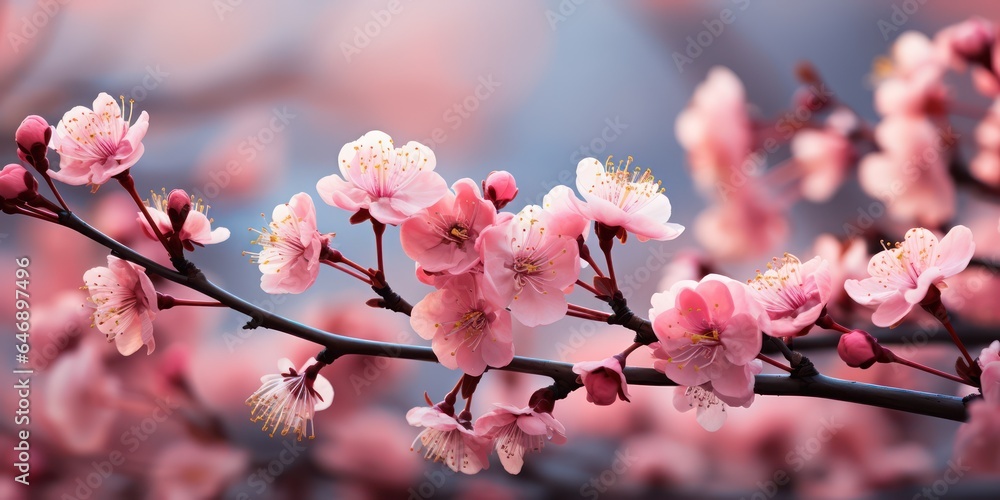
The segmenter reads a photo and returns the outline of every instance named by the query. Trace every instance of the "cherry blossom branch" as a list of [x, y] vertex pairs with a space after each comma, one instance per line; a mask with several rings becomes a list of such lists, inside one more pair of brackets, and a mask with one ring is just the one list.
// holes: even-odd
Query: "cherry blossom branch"
[[[405, 359], [437, 363], [437, 359], [431, 348], [353, 338], [324, 331], [266, 311], [211, 283], [200, 270], [191, 265], [183, 274], [165, 267], [100, 232], [70, 212], [61, 212], [57, 223], [74, 231], [111, 250], [114, 255], [145, 267], [147, 271], [206, 295], [251, 318], [244, 328], [250, 329], [260, 327], [280, 331], [324, 346], [323, 362], [330, 361], [342, 355], [364, 355]], [[763, 375], [756, 375], [755, 393], [762, 395], [790, 395], [822, 398], [855, 403], [964, 422], [968, 416], [962, 398], [957, 397], [836, 379], [819, 375], [797, 378], [781, 375]], [[579, 386], [572, 364], [534, 358], [516, 356], [510, 363], [499, 370], [539, 375], [551, 378], [562, 388], [571, 390]], [[650, 368], [629, 367], [624, 370], [627, 382], [633, 385], [664, 386], [677, 386], [674, 382], [659, 372]], [[387, 286], [374, 290], [388, 303], [393, 303], [395, 308], [404, 309], [405, 302]]]

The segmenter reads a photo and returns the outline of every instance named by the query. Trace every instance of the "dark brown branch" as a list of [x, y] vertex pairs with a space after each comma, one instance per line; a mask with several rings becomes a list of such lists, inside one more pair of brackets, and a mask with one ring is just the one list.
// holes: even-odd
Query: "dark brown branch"
[[[251, 318], [249, 326], [273, 329], [314, 342], [325, 347], [324, 359], [332, 360], [343, 355], [367, 355], [433, 362], [438, 362], [430, 347], [406, 345], [352, 338], [320, 330], [268, 312], [220, 288], [208, 281], [200, 271], [194, 270], [185, 275], [162, 266], [105, 235], [71, 213], [62, 212], [58, 223], [110, 249], [114, 255], [145, 267], [147, 271], [202, 293]], [[966, 420], [966, 410], [961, 398], [816, 376], [796, 379], [781, 375], [757, 375], [754, 392], [763, 395], [790, 395], [825, 398], [903, 411], [959, 421]], [[519, 356], [501, 370], [546, 376], [567, 387], [577, 387], [576, 376], [572, 371], [572, 364]], [[677, 385], [661, 373], [649, 368], [630, 368], [625, 369], [627, 383], [635, 385], [670, 386]]]

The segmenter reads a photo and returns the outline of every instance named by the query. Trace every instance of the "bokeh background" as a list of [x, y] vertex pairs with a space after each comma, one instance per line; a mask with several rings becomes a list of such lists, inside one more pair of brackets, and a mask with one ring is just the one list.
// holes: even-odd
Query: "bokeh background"
[[[370, 291], [345, 277], [324, 270], [318, 285], [300, 296], [268, 296], [258, 287], [259, 273], [243, 256], [264, 213], [303, 190], [315, 196], [316, 180], [333, 172], [340, 146], [374, 128], [433, 147], [443, 177], [483, 179], [493, 169], [513, 172], [521, 190], [515, 206], [537, 201], [555, 184], [573, 185], [576, 162], [586, 156], [631, 155], [663, 181], [677, 221], [690, 229], [673, 242], [625, 246], [618, 259], [634, 310], [643, 312], [650, 296], [712, 254], [689, 227], [709, 203], [694, 189], [674, 121], [712, 66], [728, 66], [743, 80], [756, 117], [773, 120], [789, 109], [798, 84], [793, 71], [799, 60], [811, 61], [840, 99], [874, 122], [872, 64], [905, 29], [932, 33], [975, 14], [1000, 19], [1000, 5], [986, 1], [911, 1], [914, 11], [887, 38], [881, 28], [905, 2], [765, 2], [757, 0], [686, 2], [639, 0], [272, 2], [229, 0], [150, 2], [26, 0], [0, 3], [0, 128], [10, 139], [24, 115], [39, 114], [54, 123], [74, 105], [90, 105], [97, 93], [124, 94], [151, 115], [145, 155], [133, 170], [140, 192], [181, 187], [207, 200], [216, 223], [234, 231], [230, 241], [197, 251], [193, 259], [216, 282], [267, 309], [347, 335], [422, 345], [403, 317], [362, 307]], [[571, 441], [529, 457], [520, 476], [508, 476], [495, 460], [491, 470], [466, 478], [409, 450], [418, 430], [405, 425], [405, 410], [423, 403], [423, 391], [440, 400], [457, 375], [439, 366], [353, 357], [338, 361], [328, 375], [337, 392], [332, 408], [319, 414], [316, 440], [300, 447], [289, 440], [268, 437], [250, 422], [244, 401], [281, 356], [300, 362], [319, 350], [277, 332], [241, 330], [246, 318], [224, 311], [164, 311], [156, 323], [157, 352], [123, 358], [90, 327], [79, 286], [85, 270], [105, 263], [106, 251], [67, 230], [0, 216], [0, 270], [11, 277], [14, 257], [30, 256], [35, 374], [31, 394], [31, 487], [23, 488], [12, 480], [14, 390], [2, 389], [0, 498], [576, 498], [747, 498], [888, 496], [912, 498], [945, 477], [957, 424], [830, 401], [760, 397], [749, 410], [733, 410], [724, 429], [710, 434], [672, 407], [672, 388], [632, 388], [632, 403], [593, 408], [579, 391], [555, 407]], [[772, 256], [789, 250], [809, 259], [821, 234], [844, 238], [844, 225], [872, 200], [851, 180], [827, 203], [792, 203], [787, 207], [788, 237], [736, 258], [715, 259], [712, 266], [738, 279], [747, 279]], [[516, 331], [517, 353], [570, 361], [600, 359], [626, 347], [631, 339], [620, 330], [569, 319], [549, 327]], [[138, 233], [130, 201], [109, 184], [92, 195], [84, 188], [62, 190], [74, 208], [100, 229], [154, 256], [160, 250]], [[813, 353], [823, 371], [834, 376], [954, 394], [957, 386], [896, 369], [851, 370], [822, 351]], [[319, 204], [320, 231], [337, 232], [334, 246], [361, 263], [374, 260], [369, 226], [350, 226], [346, 213]], [[477, 415], [497, 402], [521, 405], [546, 380], [490, 372], [476, 398]], [[396, 239], [388, 238], [388, 266], [393, 287], [413, 303], [430, 290], [416, 281]], [[914, 340], [913, 356], [947, 368], [955, 352], [932, 341], [945, 335], [931, 323], [917, 322], [902, 327], [925, 335]], [[991, 228], [995, 253], [997, 207], [962, 197], [957, 222]], [[675, 58], [728, 7], [736, 18], [684, 65]], [[987, 479], [964, 476], [946, 489], [950, 498], [992, 494], [999, 486]], [[3, 387], [10, 387], [14, 340], [0, 344]], [[898, 239], [908, 225], [880, 219], [877, 227]], [[959, 94], [983, 108], [989, 103], [965, 88]], [[174, 296], [196, 298], [194, 293], [157, 283]], [[976, 121], [958, 120], [955, 128], [969, 136]], [[102, 466], [116, 450], [125, 458], [121, 465]], [[13, 316], [12, 299], [0, 302], [3, 317]], [[6, 162], [17, 161], [11, 139]]]

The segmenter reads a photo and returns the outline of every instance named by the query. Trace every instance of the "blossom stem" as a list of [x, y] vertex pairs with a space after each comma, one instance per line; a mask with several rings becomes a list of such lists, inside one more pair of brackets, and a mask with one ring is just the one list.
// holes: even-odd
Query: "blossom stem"
[[364, 267], [345, 257], [341, 256], [340, 262], [347, 265], [361, 273], [370, 276], [371, 272], [369, 269]]
[[[339, 355], [350, 354], [397, 358], [428, 362], [438, 362], [437, 358], [430, 347], [365, 340], [332, 333], [299, 323], [261, 308], [215, 285], [196, 269], [190, 273], [183, 274], [163, 266], [100, 232], [72, 213], [67, 213], [56, 222], [109, 249], [119, 257], [142, 266], [149, 272], [218, 300], [237, 312], [252, 317], [246, 328], [260, 327], [284, 332], [293, 336], [319, 344]], [[858, 403], [867, 405], [957, 421], [964, 421], [969, 417], [965, 405], [959, 397], [836, 379], [820, 375], [798, 378], [781, 375], [762, 374], [755, 377], [754, 392], [763, 395], [792, 395]], [[555, 361], [515, 356], [508, 365], [496, 369], [549, 377], [568, 387], [576, 387], [577, 374], [572, 371], [573, 364]], [[672, 386], [678, 385], [662, 373], [649, 368], [630, 367], [623, 370], [629, 385]]]
[[954, 342], [961, 352], [970, 367], [976, 365], [976, 363], [959, 337], [950, 321], [947, 317], [944, 317], [940, 319]]
[[899, 356], [889, 351], [892, 358], [892, 362], [898, 363], [931, 374], [957, 382], [975, 387], [975, 386], [968, 381], [956, 376]]
[[173, 301], [173, 306], [187, 306], [210, 307], [227, 307], [226, 305], [216, 301], [203, 301], [183, 299], [176, 299], [176, 297]]
[[584, 259], [593, 269], [597, 276], [601, 277], [605, 277], [605, 275], [589, 253], [588, 252]]
[[140, 210], [153, 232], [166, 250], [172, 255], [171, 248], [163, 234], [161, 232], [157, 224], [152, 218], [145, 204], [140, 197], [135, 188], [134, 180], [127, 169], [126, 171], [121, 174], [115, 176], [121, 185], [129, 194]]
[[54, 184], [47, 172], [42, 172], [41, 175], [45, 180], [50, 189], [53, 193], [59, 203], [65, 211], [70, 212], [67, 204], [62, 197], [60, 193]]
[[321, 262], [328, 265], [333, 268], [343, 272], [357, 279], [370, 286], [373, 284], [370, 278], [365, 275], [360, 274], [331, 260], [324, 259]]
[[601, 294], [597, 289], [581, 280], [577, 280], [576, 283], [578, 285], [596, 296], [600, 296]]
[[15, 213], [50, 222], [57, 222], [57, 216], [26, 205], [13, 205], [4, 208], [4, 211], [10, 213]]
[[602, 317], [587, 313], [575, 311], [571, 309], [567, 311], [566, 315], [570, 317], [574, 317], [584, 319], [600, 322], [607, 323], [607, 317]]
[[624, 361], [630, 354], [643, 345], [642, 343], [635, 342], [621, 353], [619, 354], [620, 358], [624, 366]]
[[610, 314], [600, 311], [576, 305], [572, 303], [568, 304], [568, 309], [572, 311], [584, 314], [588, 314], [605, 321], [610, 317]]
[[610, 280], [612, 288], [612, 292], [617, 292], [618, 288], [613, 263], [613, 259], [611, 253], [614, 240], [613, 238], [608, 238], [606, 239], [600, 239], [600, 246], [605, 256], [605, 258], [608, 268], [608, 276]]
[[762, 354], [758, 354], [757, 358], [764, 362], [781, 369], [790, 373], [792, 372], [792, 368], [780, 362]]
[[815, 324], [825, 329], [836, 331], [840, 333], [850, 333], [851, 329], [837, 322], [824, 310], [823, 314], [816, 320]]
[[386, 227], [386, 225], [372, 218], [371, 220], [376, 241], [377, 261], [377, 270], [384, 274], [383, 253], [383, 237]]

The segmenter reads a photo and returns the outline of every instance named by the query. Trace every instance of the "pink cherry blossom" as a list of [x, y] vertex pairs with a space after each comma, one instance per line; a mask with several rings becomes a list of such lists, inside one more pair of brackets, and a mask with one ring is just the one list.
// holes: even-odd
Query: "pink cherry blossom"
[[408, 411], [406, 417], [410, 425], [425, 428], [414, 441], [410, 449], [415, 449], [418, 441], [425, 450], [424, 457], [435, 462], [440, 461], [454, 471], [472, 475], [489, 467], [489, 441], [459, 421], [452, 415], [446, 414], [436, 407], [416, 407]]
[[261, 376], [262, 385], [246, 401], [246, 405], [252, 407], [251, 419], [254, 423], [263, 420], [263, 431], [270, 429], [271, 438], [281, 427], [280, 434], [284, 437], [292, 429], [300, 442], [304, 437], [315, 438], [315, 432], [313, 421], [316, 412], [328, 408], [332, 403], [335, 391], [327, 379], [318, 373], [319, 367], [315, 358], [309, 358], [297, 372], [292, 362], [285, 357], [278, 361], [279, 373]]
[[516, 197], [519, 191], [516, 184], [515, 178], [508, 171], [492, 171], [483, 182], [483, 192], [486, 198], [491, 201], [497, 210], [502, 209]]
[[723, 67], [712, 67], [705, 80], [696, 89], [688, 106], [677, 118], [675, 125], [677, 139], [687, 152], [693, 180], [698, 188], [705, 193], [714, 191], [719, 183], [728, 183], [732, 174], [739, 168], [751, 151], [753, 140], [753, 133], [747, 107], [745, 92], [741, 80], [730, 70]]
[[586, 202], [586, 212], [591, 219], [610, 227], [620, 227], [633, 234], [641, 241], [656, 240], [662, 241], [674, 239], [683, 232], [684, 226], [667, 222], [671, 214], [671, 205], [661, 186], [661, 181], [656, 181], [650, 169], [643, 170], [639, 167], [631, 168], [632, 157], [615, 165], [610, 157], [604, 164], [594, 158], [585, 158], [578, 163], [576, 181], [577, 189]]
[[[734, 399], [719, 394], [714, 391], [711, 381], [699, 386], [688, 387], [680, 386], [674, 390], [673, 404], [676, 410], [683, 413], [696, 408], [696, 420], [703, 429], [710, 432], [715, 432], [723, 426], [727, 416], [726, 407], [739, 406], [749, 407], [755, 398], [752, 394], [749, 399], [743, 400], [742, 398]], [[758, 374], [764, 369], [761, 361], [755, 360], [748, 364], [748, 372], [752, 377]], [[654, 347], [654, 354], [659, 349]]]
[[977, 154], [972, 158], [969, 167], [970, 173], [980, 181], [993, 186], [1000, 186], [1000, 99], [994, 103], [975, 129], [975, 138], [978, 148]]
[[481, 250], [486, 278], [509, 303], [511, 314], [526, 326], [550, 324], [565, 316], [568, 307], [564, 291], [575, 283], [580, 273], [579, 249], [575, 234], [571, 234], [575, 226], [572, 215], [561, 218], [534, 205], [529, 205], [505, 224], [496, 225], [483, 232]]
[[723, 276], [710, 274], [698, 282], [684, 280], [674, 284], [669, 291], [654, 294], [649, 317], [660, 345], [653, 351], [657, 359], [653, 366], [679, 384], [686, 386], [699, 386], [711, 381], [714, 392], [729, 398], [740, 406], [753, 397], [754, 378], [749, 365], [760, 352], [762, 340], [761, 330], [768, 325], [767, 314], [751, 295], [747, 286]]
[[564, 426], [548, 412], [537, 411], [529, 407], [519, 408], [510, 405], [496, 404], [497, 408], [481, 416], [474, 424], [477, 434], [493, 440], [496, 451], [505, 470], [512, 474], [518, 474], [522, 468], [526, 452], [540, 452], [546, 441], [550, 440], [556, 444], [564, 444], [566, 440]]
[[74, 350], [60, 355], [50, 366], [44, 391], [39, 391], [40, 396], [44, 398], [43, 414], [65, 446], [75, 453], [97, 453], [105, 447], [119, 411], [118, 401], [121, 396], [121, 381], [109, 371], [102, 359], [101, 351], [93, 343], [84, 341]]
[[993, 23], [981, 17], [975, 16], [964, 21], [947, 27], [937, 33], [934, 38], [934, 44], [945, 51], [955, 59], [963, 62], [982, 63], [990, 61], [991, 51], [996, 40], [996, 28]]
[[861, 280], [846, 280], [845, 289], [852, 299], [863, 305], [876, 305], [877, 309], [872, 316], [872, 322], [878, 326], [889, 327], [897, 324], [918, 304], [924, 299], [930, 286], [943, 287], [943, 280], [964, 270], [970, 261], [975, 249], [971, 231], [967, 227], [959, 225], [952, 228], [940, 242], [932, 232], [923, 228], [910, 229], [904, 237], [904, 241], [873, 256], [869, 262], [868, 271], [871, 277]]
[[921, 33], [910, 31], [903, 34], [893, 43], [890, 59], [885, 61], [881, 68], [880, 80], [875, 90], [875, 107], [881, 115], [908, 115], [912, 117], [943, 114], [947, 110], [949, 95], [943, 81], [948, 62], [947, 54], [936, 48], [926, 36]]
[[996, 453], [1000, 446], [1000, 404], [981, 400], [970, 402], [967, 409], [969, 416], [967, 421], [960, 426], [956, 435], [953, 452], [955, 460], [967, 467], [975, 474], [995, 475], [1000, 474], [1000, 453]]
[[[22, 161], [34, 165], [41, 163], [37, 166], [47, 170], [48, 164], [45, 158], [52, 133], [52, 128], [42, 116], [30, 115], [24, 119], [15, 132], [15, 141], [18, 147], [17, 154]], [[40, 156], [36, 160], [35, 156]]]
[[707, 208], [697, 216], [694, 225], [694, 236], [710, 255], [717, 259], [734, 261], [750, 259], [767, 253], [785, 241], [789, 231], [786, 213], [767, 193], [763, 186], [753, 182], [749, 182], [740, 189], [731, 193], [723, 200]]
[[[183, 190], [176, 189], [171, 191], [169, 195], [152, 192], [151, 198], [147, 203], [147, 209], [157, 226], [161, 234], [168, 237], [174, 233], [174, 223], [168, 213], [172, 210], [177, 213], [180, 207], [170, 206], [178, 204], [178, 199], [186, 200], [187, 214], [183, 220], [178, 236], [185, 247], [190, 251], [194, 249], [194, 245], [201, 246], [223, 242], [229, 238], [231, 232], [225, 228], [211, 229], [212, 219], [208, 218], [207, 214], [209, 207], [200, 200], [195, 201], [193, 196], [189, 197]], [[156, 236], [144, 215], [139, 212], [137, 219], [147, 237], [156, 240]]]
[[786, 253], [780, 261], [775, 258], [762, 275], [759, 271], [755, 278], [748, 281], [752, 295], [765, 309], [770, 319], [769, 334], [778, 337], [791, 337], [805, 335], [817, 320], [829, 301], [832, 291], [830, 268], [829, 263], [820, 257], [815, 257], [803, 264], [793, 255]]
[[268, 228], [262, 228], [254, 243], [264, 247], [259, 253], [244, 252], [252, 257], [251, 262], [257, 263], [262, 274], [261, 287], [266, 293], [300, 293], [312, 286], [318, 276], [320, 268], [319, 260], [322, 253], [329, 243], [330, 235], [322, 235], [317, 230], [315, 209], [311, 197], [305, 193], [300, 193], [293, 196], [289, 203], [276, 206], [273, 211], [272, 218]]
[[108, 93], [100, 93], [93, 103], [93, 110], [78, 105], [66, 113], [56, 127], [49, 144], [60, 156], [60, 170], [49, 172], [52, 178], [71, 185], [95, 184], [100, 186], [114, 176], [127, 170], [138, 162], [144, 151], [142, 140], [148, 128], [148, 115], [144, 110], [131, 126], [131, 107], [128, 119], [123, 118], [122, 108]]
[[820, 203], [829, 200], [844, 181], [846, 174], [854, 159], [854, 149], [849, 139], [841, 132], [832, 128], [818, 129], [804, 129], [795, 134], [790, 145], [793, 158], [803, 173], [799, 188], [804, 198], [810, 201]]
[[450, 274], [462, 274], [480, 262], [480, 255], [476, 247], [481, 233], [495, 221], [497, 214], [492, 203], [482, 198], [478, 187], [470, 178], [458, 180], [453, 186], [454, 194], [449, 192], [431, 206], [415, 214], [400, 226], [400, 238], [404, 252], [427, 272], [446, 272]]
[[380, 131], [370, 131], [356, 141], [348, 143], [341, 149], [338, 160], [341, 176], [335, 174], [322, 178], [317, 184], [317, 190], [325, 203], [356, 213], [361, 210], [368, 210], [374, 219], [384, 224], [398, 225], [410, 216], [432, 205], [447, 193], [447, 186], [443, 178], [434, 171], [436, 161], [433, 150], [413, 140], [401, 148], [395, 148], [390, 136]]
[[196, 499], [217, 497], [244, 472], [250, 457], [246, 450], [237, 449], [227, 444], [203, 443], [192, 441], [182, 441], [170, 446], [157, 456], [149, 471], [152, 481], [153, 498], [170, 499]]
[[955, 211], [955, 185], [948, 172], [949, 151], [956, 139], [950, 129], [939, 129], [928, 119], [905, 116], [891, 116], [880, 122], [875, 131], [876, 140], [882, 151], [870, 153], [863, 158], [859, 165], [859, 180], [862, 187], [869, 195], [884, 202], [890, 215], [901, 219], [916, 220], [919, 224], [938, 226], [951, 219]]
[[510, 314], [494, 288], [480, 274], [464, 274], [447, 281], [443, 288], [429, 294], [414, 306], [411, 318], [411, 325], [422, 338], [432, 340], [432, 348], [441, 364], [451, 369], [460, 369], [467, 374], [474, 376], [481, 375], [487, 366], [500, 367], [507, 365], [513, 359], [514, 351]]
[[158, 312], [156, 292], [151, 281], [142, 267], [114, 256], [108, 256], [108, 267], [95, 267], [84, 273], [85, 287], [90, 295], [89, 300], [95, 308], [92, 319], [97, 328], [106, 335], [109, 342], [114, 341], [120, 353], [124, 355], [129, 355], [135, 352], [144, 344], [147, 348], [147, 354], [151, 354], [155, 347], [152, 322]]
[[618, 399], [629, 401], [627, 382], [623, 373], [623, 362], [617, 357], [613, 356], [600, 361], [593, 361], [576, 363], [573, 367], [573, 372], [579, 375], [578, 379], [584, 386], [587, 392], [587, 401], [602, 406], [609, 406]]
[[577, 198], [570, 187], [563, 185], [557, 185], [544, 195], [542, 201], [542, 208], [553, 217], [559, 221], [564, 234], [568, 236], [588, 238], [590, 231], [591, 219], [585, 203]]
[[813, 253], [827, 261], [830, 267], [831, 297], [828, 303], [828, 308], [845, 313], [856, 304], [847, 295], [843, 285], [847, 279], [861, 279], [867, 276], [867, 264], [870, 257], [863, 239], [855, 238], [842, 242], [834, 236], [829, 234], [821, 234], [815, 241], [813, 245]]

